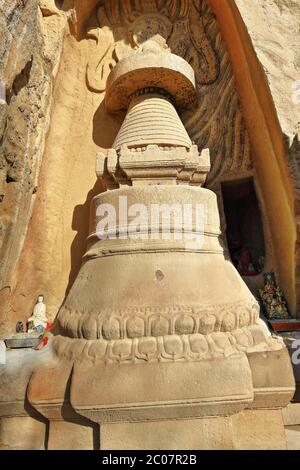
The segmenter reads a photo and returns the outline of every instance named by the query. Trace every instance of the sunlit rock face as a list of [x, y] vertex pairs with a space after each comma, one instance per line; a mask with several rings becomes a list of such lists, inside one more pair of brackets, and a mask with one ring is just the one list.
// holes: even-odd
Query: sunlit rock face
[[1, 152], [0, 175], [0, 207], [1, 215], [0, 238], [0, 290], [1, 306], [0, 331], [6, 332], [12, 328], [15, 322], [14, 314], [7, 314], [10, 310], [10, 293], [16, 283], [17, 264], [21, 253], [32, 211], [40, 184], [38, 179], [45, 145], [45, 137], [50, 125], [50, 115], [54, 80], [59, 63], [64, 29], [66, 20], [55, 6], [54, 2], [48, 2], [49, 6], [47, 10], [38, 7], [38, 1], [27, 2], [13, 1], [2, 2], [0, 13], [1, 33], [0, 55], [1, 59], [0, 74], [0, 104], [1, 108], [0, 119]]
[[299, 121], [300, 113], [299, 108], [300, 96], [299, 73], [300, 63], [299, 40], [299, 24], [300, 6], [298, 0], [273, 0], [266, 3], [259, 0], [249, 1], [236, 0], [236, 4], [243, 19], [258, 58], [264, 69], [280, 122], [283, 133], [288, 137], [291, 144], [299, 128]]
[[[236, 3], [254, 48], [256, 56], [262, 66], [272, 100], [274, 103], [282, 132], [278, 133], [277, 139], [283, 142], [283, 158], [281, 171], [286, 171], [287, 175], [286, 187], [291, 196], [292, 216], [296, 221], [299, 216], [299, 191], [300, 133], [300, 82], [299, 71], [300, 67], [299, 30], [300, 5], [297, 0], [273, 0], [265, 3], [259, 0], [249, 1], [236, 0]], [[299, 228], [297, 222], [294, 230], [297, 241], [295, 247], [294, 269], [295, 285], [295, 310], [299, 317], [299, 268]]]

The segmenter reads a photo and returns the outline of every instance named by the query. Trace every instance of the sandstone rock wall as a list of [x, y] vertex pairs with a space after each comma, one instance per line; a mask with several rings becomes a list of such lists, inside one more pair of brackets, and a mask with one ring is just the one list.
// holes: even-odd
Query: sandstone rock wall
[[62, 45], [63, 33], [66, 21], [64, 16], [56, 7], [54, 1], [42, 2], [40, 8], [37, 0], [3, 0], [0, 4], [0, 82], [1, 91], [0, 112], [0, 275], [0, 329], [8, 313], [8, 304], [10, 293], [14, 286], [16, 265], [22, 249], [36, 195], [39, 190], [38, 177], [44, 149], [45, 137], [49, 126], [53, 81], [57, 72]]
[[[80, 265], [85, 246], [89, 220], [89, 204], [91, 197], [99, 192], [99, 187], [95, 192], [95, 156], [101, 145], [105, 148], [110, 147], [119, 125], [114, 120], [98, 111], [101, 106], [101, 99], [88, 91], [85, 78], [87, 58], [91, 54], [88, 41], [82, 39], [82, 32], [85, 22], [97, 2], [79, 0], [73, 9], [73, 2], [66, 2], [43, 1], [43, 16], [38, 12], [40, 20], [37, 30], [43, 41], [39, 49], [42, 55], [47, 54], [51, 55], [50, 59], [45, 59], [52, 65], [48, 108], [48, 119], [43, 139], [44, 147], [41, 151], [42, 158], [39, 165], [37, 189], [33, 197], [32, 209], [26, 213], [30, 221], [22, 225], [28, 229], [19, 254], [15, 253], [9, 262], [17, 263], [7, 284], [10, 288], [5, 290], [6, 303], [0, 301], [1, 311], [2, 331], [11, 332], [18, 318], [24, 322], [32, 310], [37, 295], [41, 292], [45, 294], [49, 319], [54, 319], [68, 289], [74, 280]], [[111, 132], [101, 132], [105, 120]], [[100, 130], [97, 136], [95, 129]]]
[[300, 73], [300, 2], [296, 0], [237, 0], [235, 1], [249, 34], [258, 59], [262, 65], [272, 96], [283, 135], [285, 150], [285, 162], [292, 187], [292, 202], [297, 234], [295, 265], [295, 287], [298, 303], [300, 296], [300, 277], [299, 273], [300, 257], [300, 228], [299, 224], [300, 208]]
[[296, 134], [300, 129], [300, 94], [297, 90], [300, 90], [300, 83], [296, 83], [300, 78], [300, 2], [296, 0], [236, 0], [236, 4], [244, 21], [251, 39], [258, 58], [264, 69], [276, 108], [282, 130], [291, 145]]

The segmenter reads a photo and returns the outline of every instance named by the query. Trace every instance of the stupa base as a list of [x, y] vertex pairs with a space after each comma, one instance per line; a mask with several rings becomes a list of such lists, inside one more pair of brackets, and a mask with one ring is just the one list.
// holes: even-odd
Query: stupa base
[[[16, 449], [83, 450], [93, 449], [110, 450], [119, 450], [224, 449], [286, 449], [286, 441], [282, 411], [289, 403], [294, 393], [294, 383], [287, 350], [283, 345], [275, 351], [245, 352], [231, 356], [203, 361], [173, 362], [157, 362], [141, 364], [112, 364], [96, 363], [92, 360], [72, 361], [57, 358], [45, 353], [41, 354], [40, 363], [21, 364], [22, 373], [10, 375], [7, 366], [2, 370], [2, 384], [7, 376], [11, 390], [15, 390], [16, 394], [1, 393], [0, 414], [0, 449]], [[50, 353], [52, 346], [51, 341], [48, 347]]]
[[150, 422], [124, 423], [107, 423], [101, 426], [100, 441], [100, 449], [105, 450], [174, 450], [178, 449], [185, 450], [286, 450], [287, 446], [281, 410], [245, 410], [231, 417], [214, 417], [197, 419], [169, 420]]

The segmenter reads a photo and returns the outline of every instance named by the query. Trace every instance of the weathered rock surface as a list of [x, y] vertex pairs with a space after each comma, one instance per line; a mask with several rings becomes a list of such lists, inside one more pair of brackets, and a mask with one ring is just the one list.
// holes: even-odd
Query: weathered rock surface
[[299, 26], [300, 22], [300, 4], [298, 0], [271, 0], [267, 1], [255, 0], [236, 0], [236, 4], [245, 23], [257, 56], [262, 65], [266, 75], [279, 120], [286, 142], [289, 173], [294, 186], [296, 218], [299, 214], [300, 160], [300, 32]]
[[267, 1], [255, 0], [236, 0], [236, 4], [245, 23], [257, 56], [263, 67], [270, 89], [286, 144], [287, 162], [291, 179], [294, 189], [296, 218], [299, 214], [300, 184], [300, 56], [300, 4], [298, 0], [271, 0]]
[[282, 130], [292, 144], [296, 133], [300, 131], [300, 33], [299, 29], [300, 17], [300, 4], [298, 0], [235, 0], [247, 28], [257, 55], [265, 71], [276, 108]]
[[[65, 20], [52, 0], [53, 8], [45, 10], [45, 0], [43, 9], [39, 8], [37, 0], [24, 1], [20, 0], [5, 1], [0, 6], [0, 76], [2, 95], [0, 118], [0, 209], [1, 213], [0, 230], [0, 332], [8, 311], [7, 301], [14, 282], [14, 272], [22, 247], [38, 186], [38, 178], [44, 147], [45, 138], [49, 125], [53, 79], [57, 71], [62, 42]], [[43, 14], [48, 14], [44, 19]]]
[[300, 205], [300, 82], [300, 4], [298, 0], [270, 0], [266, 1], [256, 0], [236, 0], [236, 4], [245, 23], [257, 56], [263, 67], [270, 89], [283, 135], [286, 159], [286, 166], [292, 188], [292, 201], [296, 227], [297, 242], [295, 248], [295, 276], [296, 292], [299, 292], [300, 283], [299, 274], [300, 252], [300, 229], [299, 225]]

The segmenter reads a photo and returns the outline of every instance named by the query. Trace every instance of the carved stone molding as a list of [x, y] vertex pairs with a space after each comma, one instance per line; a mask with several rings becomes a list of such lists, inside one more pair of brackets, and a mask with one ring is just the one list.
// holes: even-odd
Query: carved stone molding
[[109, 364], [114, 363], [135, 363], [195, 361], [202, 361], [225, 357], [225, 358], [242, 353], [260, 352], [281, 350], [283, 346], [279, 338], [267, 336], [261, 325], [253, 325], [249, 327], [240, 328], [231, 332], [216, 332], [205, 335], [199, 333], [193, 334], [154, 336], [148, 336], [136, 338], [129, 338], [110, 340], [96, 340], [74, 339], [58, 336], [53, 339], [53, 348], [59, 358], [69, 361], [88, 360]]
[[109, 309], [91, 312], [71, 311], [65, 305], [58, 318], [58, 327], [72, 338], [115, 340], [126, 338], [138, 338], [146, 336], [151, 336], [155, 337], [168, 335], [201, 334], [209, 334], [213, 332], [230, 331], [255, 324], [259, 317], [259, 305], [254, 301], [248, 304], [245, 301], [226, 305], [192, 305], [180, 306], [176, 305], [165, 307], [160, 306], [138, 307], [132, 307], [125, 309]]
[[144, 147], [129, 149], [125, 146], [117, 153], [113, 148], [108, 151], [107, 157], [102, 153], [97, 155], [96, 166], [96, 172], [98, 177], [106, 180], [109, 188], [111, 181], [113, 188], [123, 184], [130, 185], [135, 179], [152, 178], [172, 178], [178, 182], [188, 184], [203, 185], [210, 169], [210, 159], [208, 149], [203, 150], [200, 156], [196, 145], [187, 150], [181, 147], [160, 147], [156, 145], [149, 145]]

